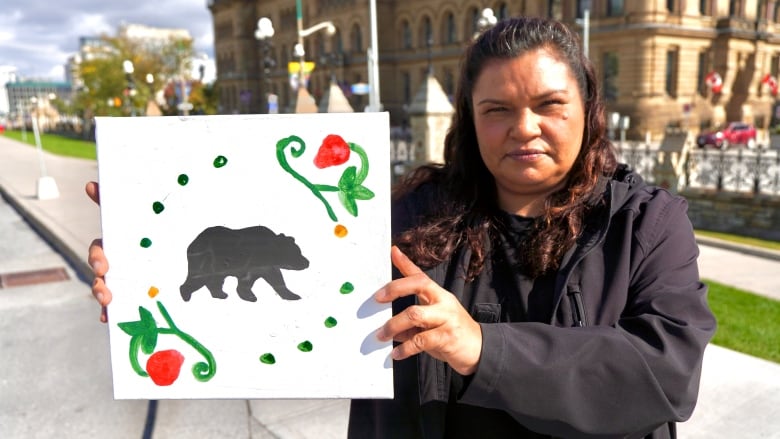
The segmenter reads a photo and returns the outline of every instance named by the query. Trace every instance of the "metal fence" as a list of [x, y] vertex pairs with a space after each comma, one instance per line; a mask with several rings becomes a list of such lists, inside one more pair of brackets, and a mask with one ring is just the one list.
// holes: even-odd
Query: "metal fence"
[[[780, 150], [763, 148], [751, 149], [737, 146], [726, 150], [703, 148], [694, 148], [684, 158], [683, 173], [680, 177], [678, 189], [705, 189], [717, 192], [730, 192], [776, 196], [780, 196]], [[617, 146], [618, 160], [629, 165], [650, 183], [655, 184], [655, 167], [659, 165], [660, 143], [652, 143], [627, 141]], [[415, 161], [416, 147], [408, 130], [393, 130], [391, 134], [391, 172], [394, 180], [409, 170]]]
[[[681, 188], [706, 189], [718, 192], [731, 192], [780, 196], [780, 152], [776, 149], [748, 149], [741, 146], [724, 150], [704, 148], [691, 150], [684, 160], [684, 175], [680, 178]], [[626, 142], [618, 151], [619, 160], [628, 164], [642, 175], [648, 182], [654, 182], [654, 168], [658, 165], [659, 146], [640, 142]]]

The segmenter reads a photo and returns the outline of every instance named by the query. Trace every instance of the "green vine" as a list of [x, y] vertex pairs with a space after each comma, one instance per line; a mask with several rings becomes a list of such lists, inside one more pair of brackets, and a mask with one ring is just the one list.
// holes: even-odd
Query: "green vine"
[[323, 203], [329, 216], [332, 221], [338, 221], [337, 217], [331, 206], [322, 193], [327, 192], [338, 192], [339, 201], [350, 214], [356, 217], [358, 213], [357, 200], [368, 200], [374, 198], [374, 193], [362, 184], [368, 176], [369, 168], [369, 163], [367, 155], [363, 148], [353, 143], [348, 143], [350, 150], [358, 155], [360, 159], [360, 168], [353, 166], [347, 167], [342, 174], [336, 186], [324, 184], [314, 184], [293, 169], [287, 161], [284, 150], [295, 141], [300, 147], [290, 147], [290, 153], [293, 158], [298, 158], [304, 154], [306, 148], [305, 143], [299, 136], [292, 135], [277, 142], [277, 160], [282, 168], [305, 186]]
[[199, 381], [204, 382], [210, 380], [216, 373], [216, 364], [213, 354], [192, 336], [182, 331], [178, 328], [161, 302], [157, 301], [158, 310], [169, 327], [158, 327], [156, 322], [151, 312], [142, 306], [139, 306], [139, 312], [140, 320], [136, 321], [118, 323], [119, 328], [132, 337], [129, 346], [129, 358], [132, 368], [139, 376], [148, 377], [148, 373], [141, 365], [138, 358], [140, 352], [149, 355], [153, 353], [157, 345], [158, 335], [163, 334], [175, 335], [193, 348], [204, 357], [205, 361], [195, 363], [192, 368], [193, 376]]

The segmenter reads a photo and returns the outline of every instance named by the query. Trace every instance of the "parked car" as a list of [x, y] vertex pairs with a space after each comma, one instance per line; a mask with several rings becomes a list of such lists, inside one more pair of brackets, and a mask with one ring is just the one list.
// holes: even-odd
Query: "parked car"
[[697, 136], [697, 145], [701, 148], [708, 146], [714, 146], [722, 149], [726, 149], [730, 146], [739, 144], [744, 145], [751, 149], [756, 147], [756, 128], [751, 124], [740, 122], [731, 122], [712, 131], [702, 133]]

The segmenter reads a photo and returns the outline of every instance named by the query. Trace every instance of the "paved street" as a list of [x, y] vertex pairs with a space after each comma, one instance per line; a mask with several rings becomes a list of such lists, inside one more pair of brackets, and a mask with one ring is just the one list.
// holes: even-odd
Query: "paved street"
[[[54, 269], [52, 273], [66, 274], [66, 280], [43, 279], [46, 283], [0, 287], [0, 371], [0, 438], [110, 437], [115, 438], [139, 438], [146, 422], [147, 401], [113, 401], [106, 328], [98, 322], [98, 309], [89, 292], [86, 250], [91, 239], [99, 235], [99, 212], [82, 191], [85, 181], [97, 178], [95, 162], [44, 155], [47, 171], [56, 179], [61, 195], [53, 200], [36, 200], [36, 181], [40, 173], [37, 150], [0, 136], [0, 191], [6, 199], [0, 199], [0, 279], [19, 282], [24, 272]], [[212, 401], [160, 401], [156, 415], [154, 438], [344, 438], [349, 405], [343, 400], [267, 401], [216, 400]], [[780, 438], [780, 365], [710, 345], [706, 353], [700, 400], [692, 420], [679, 426], [681, 438], [721, 438], [741, 437]], [[700, 264], [703, 277], [768, 295], [780, 291], [780, 260], [702, 245]]]

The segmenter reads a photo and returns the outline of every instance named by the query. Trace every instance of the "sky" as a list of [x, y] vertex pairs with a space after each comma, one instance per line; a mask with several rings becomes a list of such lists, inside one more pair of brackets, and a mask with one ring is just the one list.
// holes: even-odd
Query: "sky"
[[[0, 66], [16, 66], [18, 79], [43, 79], [57, 81], [65, 81], [64, 69], [67, 59], [78, 51], [79, 36], [115, 35], [120, 23], [148, 25], [153, 27], [187, 29], [194, 40], [196, 54], [206, 54], [213, 61], [213, 31], [211, 15], [204, 0], [62, 0], [58, 2], [50, 0], [1, 0], [0, 5]], [[212, 61], [207, 63], [206, 82], [213, 78], [214, 70]]]

